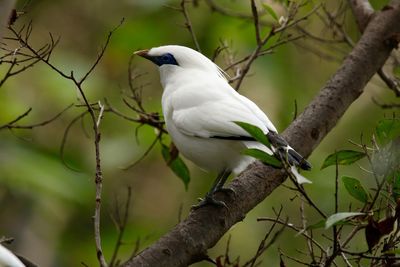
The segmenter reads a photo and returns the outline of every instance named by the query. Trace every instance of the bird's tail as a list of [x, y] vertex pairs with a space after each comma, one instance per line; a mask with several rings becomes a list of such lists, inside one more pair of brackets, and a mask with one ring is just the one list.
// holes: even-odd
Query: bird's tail
[[305, 170], [310, 170], [312, 166], [311, 165], [308, 161], [291, 147], [278, 133], [270, 131], [267, 135], [268, 138], [271, 143], [271, 144], [275, 149], [274, 153], [282, 160], [286, 160], [289, 164], [293, 166], [297, 166], [302, 169]]

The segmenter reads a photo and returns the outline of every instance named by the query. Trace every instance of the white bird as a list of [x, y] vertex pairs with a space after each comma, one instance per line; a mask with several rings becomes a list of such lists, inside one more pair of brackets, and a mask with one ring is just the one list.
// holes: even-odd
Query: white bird
[[[175, 45], [168, 45], [135, 52], [135, 54], [145, 58], [158, 65], [160, 73], [160, 80], [163, 88], [162, 107], [167, 130], [179, 151], [188, 159], [204, 170], [219, 172], [219, 174], [212, 187], [203, 200], [196, 207], [200, 207], [206, 204], [213, 204], [225, 206], [224, 202], [213, 199], [213, 194], [217, 191], [226, 190], [223, 185], [231, 172], [240, 173], [255, 159], [241, 153], [247, 148], [258, 148], [270, 154], [274, 153], [282, 159], [286, 159], [290, 165], [309, 170], [312, 166], [288, 144], [277, 132], [276, 128], [261, 109], [249, 99], [241, 95], [230, 86], [221, 69], [209, 59], [197, 51], [186, 47]], [[256, 141], [244, 130], [235, 123], [236, 121], [244, 122], [254, 125], [261, 129], [273, 146], [269, 148]]]

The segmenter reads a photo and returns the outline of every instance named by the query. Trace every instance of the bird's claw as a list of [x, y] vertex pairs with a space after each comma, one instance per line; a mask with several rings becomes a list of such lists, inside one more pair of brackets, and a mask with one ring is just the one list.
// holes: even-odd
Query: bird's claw
[[227, 208], [225, 209], [229, 210], [229, 209], [226, 204], [222, 201], [220, 200], [216, 200], [212, 195], [208, 194], [203, 198], [199, 198], [199, 202], [197, 205], [193, 205], [191, 208], [191, 210], [196, 210], [204, 206], [211, 205], [219, 207]]

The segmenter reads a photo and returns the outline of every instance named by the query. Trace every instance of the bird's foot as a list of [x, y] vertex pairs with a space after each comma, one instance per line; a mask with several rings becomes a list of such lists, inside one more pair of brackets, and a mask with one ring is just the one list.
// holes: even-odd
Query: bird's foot
[[211, 205], [219, 207], [223, 207], [227, 209], [228, 211], [228, 208], [226, 204], [222, 201], [221, 200], [217, 200], [210, 194], [208, 192], [204, 198], [199, 198], [199, 202], [200, 201], [197, 205], [193, 205], [191, 208], [191, 210], [196, 210], [202, 207], [209, 205]]

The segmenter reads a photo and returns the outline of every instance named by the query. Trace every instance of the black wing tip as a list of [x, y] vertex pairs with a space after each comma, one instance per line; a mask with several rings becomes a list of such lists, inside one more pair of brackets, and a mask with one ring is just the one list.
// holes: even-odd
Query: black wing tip
[[304, 170], [311, 170], [312, 166], [307, 160], [296, 151], [292, 149], [291, 148], [288, 152], [289, 156], [290, 155], [289, 159], [289, 163], [293, 164], [299, 167]]

